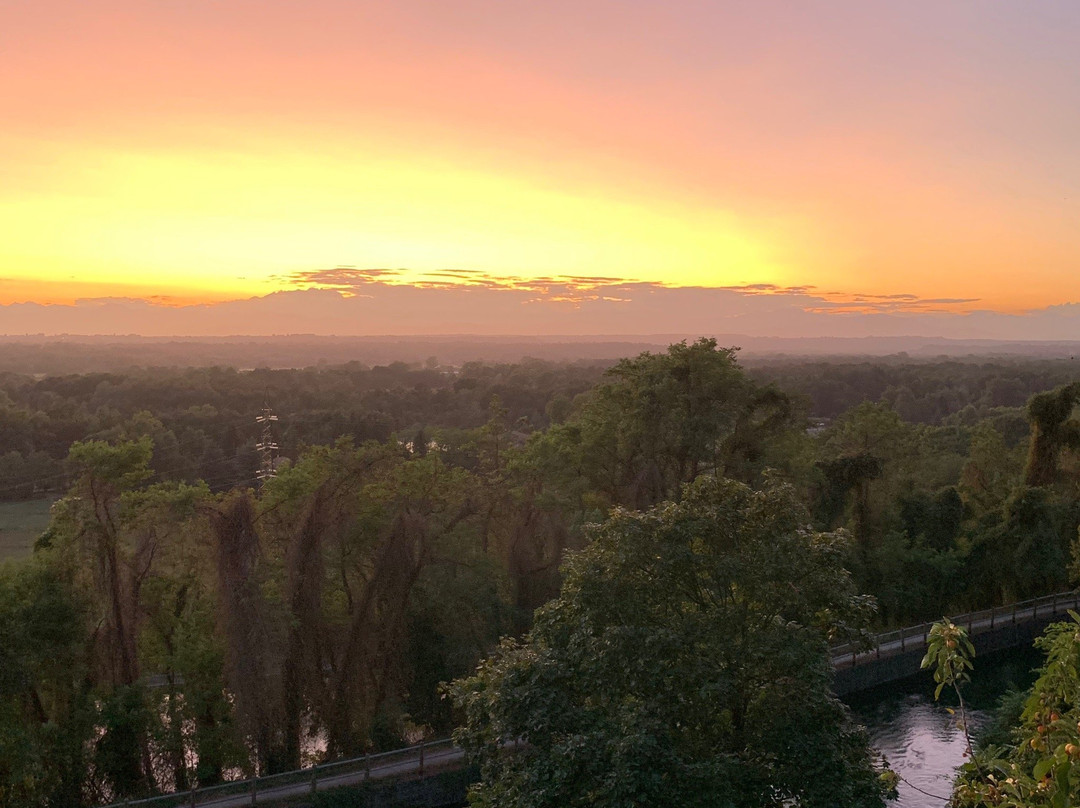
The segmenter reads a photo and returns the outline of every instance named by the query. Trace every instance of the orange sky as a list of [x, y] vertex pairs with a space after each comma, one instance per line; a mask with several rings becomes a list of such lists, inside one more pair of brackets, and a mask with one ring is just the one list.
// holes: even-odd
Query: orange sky
[[852, 295], [911, 295], [950, 310], [1022, 311], [1080, 300], [1080, 48], [1080, 7], [1068, 0], [1023, 4], [985, 0], [904, 3], [591, 0], [322, 1], [170, 0], [80, 3], [40, 1], [0, 5], [0, 303], [132, 296], [177, 304], [245, 298], [310, 284], [303, 273], [338, 266], [402, 268], [391, 282], [408, 283], [444, 268], [474, 270], [492, 277], [595, 276], [676, 286], [813, 286], [837, 300]]

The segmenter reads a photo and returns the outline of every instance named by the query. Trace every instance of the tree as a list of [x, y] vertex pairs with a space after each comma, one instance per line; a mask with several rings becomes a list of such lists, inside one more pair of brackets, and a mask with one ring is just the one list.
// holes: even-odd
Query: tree
[[1007, 500], [997, 523], [985, 525], [972, 541], [966, 565], [969, 579], [968, 589], [979, 595], [973, 599], [977, 603], [997, 602], [1006, 603], [1059, 590], [1066, 585], [1069, 547], [1076, 530], [1076, 512], [1069, 505], [1056, 501], [1050, 489], [1019, 486]]
[[[456, 739], [481, 760], [484, 781], [469, 795], [473, 805], [536, 808], [580, 806], [880, 806], [887, 786], [875, 771], [865, 735], [829, 691], [828, 640], [858, 635], [872, 612], [872, 600], [857, 594], [841, 563], [847, 540], [840, 534], [813, 533], [791, 487], [769, 481], [761, 492], [727, 479], [703, 477], [685, 488], [680, 503], [664, 503], [645, 513], [616, 509], [605, 523], [593, 530], [592, 543], [567, 561], [561, 597], [539, 610], [532, 630], [522, 642], [506, 640], [472, 677], [455, 682], [449, 690], [466, 717]], [[506, 753], [505, 744], [522, 741], [521, 751]]]
[[1037, 394], [1030, 399], [1027, 410], [1031, 428], [1030, 450], [1025, 475], [1025, 484], [1032, 487], [1048, 486], [1055, 482], [1059, 476], [1058, 459], [1064, 449], [1080, 449], [1080, 421], [1070, 418], [1080, 399], [1080, 381], [1050, 391]]
[[[446, 712], [406, 715], [402, 706], [412, 696], [413, 682], [435, 684], [439, 667], [448, 679], [467, 671], [494, 637], [486, 624], [500, 619], [501, 591], [496, 570], [482, 551], [477, 479], [462, 469], [446, 466], [439, 451], [415, 458], [396, 445], [366, 444], [358, 449], [344, 438], [332, 447], [315, 447], [269, 482], [258, 500], [248, 492], [235, 492], [220, 505], [211, 519], [218, 551], [219, 614], [225, 640], [226, 684], [255, 762], [252, 768], [260, 772], [290, 770], [306, 762], [303, 752], [312, 736], [322, 735], [327, 757], [353, 756], [372, 749], [400, 746], [417, 724], [435, 724]], [[453, 649], [441, 648], [426, 659], [415, 652], [415, 640], [441, 622], [435, 612], [454, 601], [461, 607], [446, 619], [454, 620]], [[427, 708], [432, 704], [416, 697], [411, 705]]]
[[824, 481], [820, 488], [817, 512], [824, 528], [834, 528], [838, 517], [842, 516], [850, 493], [852, 502], [849, 524], [855, 534], [864, 557], [874, 539], [880, 535], [883, 515], [894, 496], [902, 468], [912, 457], [917, 444], [915, 427], [902, 421], [895, 411], [887, 405], [865, 402], [843, 414], [825, 433], [822, 448], [823, 457], [819, 464]]
[[32, 561], [20, 566], [0, 566], [0, 805], [16, 808], [77, 806], [81, 803], [89, 740], [94, 736], [92, 699], [86, 686], [87, 666], [83, 608], [67, 584], [45, 565]]
[[1007, 446], [1001, 432], [988, 421], [982, 421], [974, 427], [971, 434], [967, 461], [963, 469], [959, 489], [965, 501], [983, 513], [1000, 509], [1019, 480], [1022, 463], [1019, 448], [1012, 449]]
[[[96, 801], [154, 793], [162, 788], [187, 788], [189, 751], [197, 758], [205, 780], [220, 779], [221, 768], [235, 760], [224, 759], [201, 741], [207, 738], [208, 713], [193, 714], [188, 708], [202, 700], [215, 704], [218, 714], [226, 710], [220, 677], [208, 672], [201, 678], [184, 665], [196, 646], [206, 646], [212, 655], [214, 643], [208, 619], [193, 632], [189, 620], [210, 604], [199, 585], [200, 538], [206, 527], [192, 524], [199, 505], [210, 495], [205, 485], [166, 483], [147, 485], [152, 450], [150, 438], [114, 444], [96, 440], [72, 445], [67, 462], [74, 480], [68, 494], [54, 507], [52, 523], [38, 543], [41, 560], [83, 606], [81, 614], [87, 658], [84, 682], [95, 709], [86, 745], [92, 749], [93, 763], [82, 770], [84, 796]], [[144, 685], [147, 672], [165, 677], [168, 686], [152, 692]], [[176, 681], [189, 673], [192, 679], [181, 697]], [[186, 744], [184, 725], [194, 726], [195, 744]]]
[[685, 341], [671, 345], [666, 353], [646, 353], [622, 360], [608, 371], [608, 380], [589, 393], [576, 416], [551, 430], [551, 440], [569, 442], [580, 456], [579, 468], [590, 488], [602, 497], [604, 506], [648, 507], [662, 500], [678, 498], [682, 485], [705, 473], [752, 478], [758, 470], [755, 465], [768, 441], [791, 427], [795, 413], [787, 396], [772, 388], [761, 388], [749, 379], [736, 361], [734, 348], [718, 348], [716, 340], [703, 338], [689, 345]]

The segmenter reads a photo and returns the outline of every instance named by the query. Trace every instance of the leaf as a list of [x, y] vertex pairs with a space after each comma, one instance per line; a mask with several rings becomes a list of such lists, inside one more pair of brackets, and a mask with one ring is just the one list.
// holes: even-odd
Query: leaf
[[1046, 776], [1046, 775], [1054, 765], [1055, 761], [1052, 757], [1046, 757], [1039, 760], [1036, 764], [1033, 770], [1033, 776], [1035, 780], [1040, 780]]

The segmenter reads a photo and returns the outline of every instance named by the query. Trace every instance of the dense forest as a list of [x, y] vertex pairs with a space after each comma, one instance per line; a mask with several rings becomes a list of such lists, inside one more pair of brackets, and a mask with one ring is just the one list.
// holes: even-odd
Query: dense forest
[[[531, 628], [534, 610], [558, 596], [567, 554], [585, 548], [610, 513], [647, 511], [683, 501], [691, 484], [723, 479], [750, 492], [780, 485], [814, 530], [845, 538], [835, 545], [856, 591], [875, 597], [874, 626], [890, 627], [1066, 588], [1080, 521], [1080, 364], [1069, 360], [769, 362], [743, 368], [735, 351], [703, 339], [613, 363], [409, 364], [320, 367], [303, 370], [161, 369], [37, 377], [9, 373], [0, 378], [1, 497], [15, 500], [52, 492], [60, 498], [31, 558], [3, 567], [0, 578], [0, 802], [12, 805], [85, 805], [286, 769], [448, 732], [459, 720], [439, 685], [468, 674], [505, 634], [517, 636]], [[257, 486], [256, 414], [267, 404], [278, 414], [276, 478]]]
[[[151, 468], [163, 479], [207, 481], [214, 490], [254, 480], [255, 415], [269, 402], [281, 418], [281, 455], [295, 458], [306, 446], [331, 443], [344, 434], [358, 442], [410, 438], [420, 429], [474, 429], [488, 422], [491, 399], [498, 397], [517, 440], [567, 418], [575, 398], [595, 386], [613, 361], [552, 362], [534, 359], [513, 363], [468, 362], [459, 366], [443, 365], [433, 356], [422, 363], [367, 366], [355, 361], [343, 365], [273, 370], [265, 367], [242, 371], [225, 367], [144, 368], [79, 374], [29, 375], [8, 371], [0, 375], [0, 500], [20, 499], [66, 488], [63, 461], [72, 442], [89, 439], [112, 440], [149, 434], [156, 444]], [[745, 371], [758, 384], [780, 386], [811, 429], [819, 429], [865, 401], [889, 406], [905, 423], [969, 428], [988, 420], [1012, 447], [1027, 440], [1028, 422], [1022, 410], [1031, 396], [1080, 378], [1080, 361], [1065, 359], [1024, 359], [916, 361], [902, 357], [824, 360], [756, 359]]]

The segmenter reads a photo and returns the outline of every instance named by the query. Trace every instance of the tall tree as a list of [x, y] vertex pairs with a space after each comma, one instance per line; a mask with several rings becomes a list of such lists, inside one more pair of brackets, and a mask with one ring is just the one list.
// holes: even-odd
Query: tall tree
[[608, 505], [645, 507], [680, 495], [681, 486], [703, 473], [724, 475], [748, 473], [766, 440], [792, 426], [793, 410], [786, 396], [773, 389], [760, 389], [747, 377], [735, 359], [736, 348], [718, 348], [715, 339], [702, 339], [692, 344], [676, 343], [666, 352], [622, 360], [608, 371], [608, 379], [587, 396], [578, 414], [563, 425], [552, 430], [554, 440], [562, 438], [574, 444], [582, 459], [579, 465], [591, 488], [605, 498]]
[[[469, 796], [475, 806], [515, 805], [521, 808], [596, 806], [879, 806], [885, 789], [873, 766], [866, 736], [829, 691], [828, 640], [857, 634], [866, 623], [873, 603], [857, 594], [841, 562], [844, 541], [839, 535], [808, 532], [806, 513], [790, 487], [771, 482], [759, 493], [731, 480], [702, 477], [685, 489], [680, 503], [664, 503], [645, 513], [617, 510], [593, 533], [591, 545], [568, 560], [561, 597], [538, 611], [535, 626], [522, 643], [506, 640], [472, 677], [455, 682], [451, 690], [467, 721], [456, 738], [482, 760], [483, 781]], [[505, 744], [521, 741], [522, 749], [507, 754]]]
[[1025, 484], [1032, 487], [1052, 485], [1059, 478], [1058, 459], [1064, 449], [1080, 450], [1080, 420], [1072, 417], [1075, 409], [1080, 402], [1080, 381], [1047, 392], [1036, 394], [1029, 400], [1027, 410], [1031, 428], [1030, 448], [1025, 474]]
[[0, 566], [0, 804], [14, 808], [65, 808], [82, 804], [91, 743], [95, 734], [93, 696], [87, 683], [90, 664], [87, 652], [85, 603], [81, 603], [70, 586], [48, 566], [37, 561], [20, 566]]

